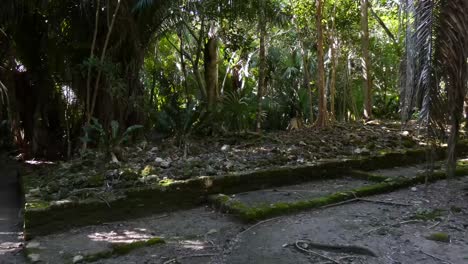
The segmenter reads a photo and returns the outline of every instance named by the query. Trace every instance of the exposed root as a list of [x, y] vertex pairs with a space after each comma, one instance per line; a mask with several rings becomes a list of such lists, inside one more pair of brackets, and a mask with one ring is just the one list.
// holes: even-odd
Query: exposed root
[[412, 206], [411, 204], [403, 203], [394, 202], [386, 201], [376, 200], [370, 199], [358, 198], [358, 201], [370, 202], [371, 203], [376, 203], [389, 205], [400, 206]]
[[299, 240], [295, 242], [295, 248], [303, 252], [317, 256], [330, 261], [337, 264], [341, 264], [341, 263], [333, 259], [319, 253], [302, 247], [298, 244], [301, 243], [301, 240]]
[[239, 237], [243, 234], [252, 229], [262, 224], [281, 218], [282, 217], [274, 217], [276, 218], [272, 218], [262, 221], [261, 221], [251, 226], [244, 230], [239, 233], [238, 233], [237, 237]]
[[295, 244], [301, 243], [305, 244], [309, 247], [321, 250], [342, 253], [354, 254], [359, 255], [364, 255], [368, 256], [377, 257], [377, 256], [378, 255], [368, 248], [360, 246], [350, 245], [332, 245], [317, 243], [312, 242], [309, 240], [298, 240]]
[[[418, 220], [409, 220], [405, 221], [393, 224], [387, 227], [397, 227], [404, 224], [421, 223], [425, 222], [424, 221]], [[374, 228], [364, 233], [363, 234], [363, 235], [367, 235], [371, 233], [382, 229], [388, 226], [382, 226], [380, 227]]]
[[212, 257], [217, 255], [213, 253], [207, 253], [205, 254], [196, 254], [184, 256], [178, 256], [180, 257], [170, 259], [164, 262], [163, 263], [163, 264], [167, 264], [178, 263], [178, 260], [190, 258], [194, 258], [201, 257], [199, 258], [208, 257]]
[[425, 252], [421, 250], [420, 252], [435, 259], [444, 262], [442, 263], [452, 264], [453, 264], [453, 263], [447, 260], [445, 260], [436, 256], [433, 255]]
[[319, 207], [323, 209], [326, 208], [333, 207], [341, 205], [359, 201], [363, 202], [376, 203], [389, 205], [398, 206], [413, 206], [410, 204], [402, 203], [386, 201], [377, 200], [361, 198], [356, 197], [356, 198], [351, 199], [340, 202], [327, 205], [321, 207]]

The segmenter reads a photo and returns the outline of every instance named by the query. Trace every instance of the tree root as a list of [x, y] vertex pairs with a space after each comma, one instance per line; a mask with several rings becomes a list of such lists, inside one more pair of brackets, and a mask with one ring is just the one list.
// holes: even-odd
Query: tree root
[[336, 203], [327, 205], [320, 207], [322, 209], [326, 208], [333, 207], [354, 202], [359, 202], [357, 201], [365, 202], [383, 204], [397, 206], [411, 206], [411, 204], [401, 203], [386, 201], [376, 200], [372, 200], [370, 199], [360, 198], [357, 197], [352, 199]]
[[452, 264], [453, 264], [453, 263], [447, 260], [445, 260], [443, 259], [428, 253], [421, 250], [421, 254], [422, 252], [423, 254], [431, 257], [435, 259], [444, 262], [442, 263]]
[[322, 258], [330, 261], [337, 264], [339, 264], [341, 263], [337, 261], [326, 256], [311, 250], [309, 250], [305, 248], [300, 246], [299, 244], [301, 241], [299, 240], [295, 242], [295, 245], [296, 249], [300, 250], [300, 251], [308, 253]]
[[377, 254], [375, 253], [371, 250], [365, 247], [352, 245], [332, 245], [317, 243], [312, 242], [309, 240], [297, 240], [296, 243], [296, 248], [299, 243], [303, 243], [307, 245], [309, 247], [321, 250], [334, 252], [351, 254], [362, 255], [377, 257]]

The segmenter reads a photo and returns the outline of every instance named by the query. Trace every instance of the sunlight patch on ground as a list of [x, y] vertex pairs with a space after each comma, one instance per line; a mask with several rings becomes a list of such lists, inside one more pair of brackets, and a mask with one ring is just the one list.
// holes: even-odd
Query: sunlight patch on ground
[[21, 236], [22, 234], [22, 232], [0, 232], [0, 236], [3, 235], [14, 235]]
[[183, 247], [184, 248], [194, 250], [202, 250], [211, 246], [208, 246], [205, 242], [198, 240], [183, 240], [179, 242]]
[[141, 229], [136, 229], [136, 231], [126, 230], [122, 232], [117, 232], [113, 231], [107, 232], [98, 232], [87, 236], [92, 240], [101, 242], [118, 243], [131, 243], [139, 241], [145, 241], [154, 237], [151, 234], [145, 233], [146, 229], [139, 228]]
[[2, 255], [11, 252], [16, 251], [21, 247], [22, 243], [18, 242], [1, 242], [0, 245], [0, 255]]

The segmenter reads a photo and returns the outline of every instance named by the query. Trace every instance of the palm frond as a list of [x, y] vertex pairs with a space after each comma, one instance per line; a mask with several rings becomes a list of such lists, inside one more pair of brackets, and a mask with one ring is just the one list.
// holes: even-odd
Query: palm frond
[[0, 109], [4, 104], [8, 104], [8, 91], [5, 85], [0, 81]]
[[[450, 132], [448, 140], [448, 167], [449, 175], [453, 175], [455, 166], [455, 146], [457, 142], [463, 108], [463, 103], [468, 87], [468, 69], [467, 65], [468, 53], [468, 13], [468, 3], [464, 0], [443, 1], [437, 0], [429, 0], [425, 1], [418, 1], [414, 13], [414, 35], [407, 36], [407, 44], [413, 40], [408, 38], [414, 38], [414, 49], [409, 51], [416, 55], [407, 59], [414, 61], [407, 61], [406, 66], [414, 67], [415, 85], [403, 87], [402, 112], [404, 121], [410, 116], [414, 106], [421, 110], [420, 119], [421, 124], [426, 128], [429, 136], [433, 136], [437, 133], [445, 133], [448, 127]], [[406, 76], [407, 79], [413, 76]]]
[[468, 55], [468, 19], [467, 15], [468, 9], [468, 4], [466, 0], [453, 0], [449, 1], [443, 1], [440, 8], [440, 28], [436, 39], [438, 40], [436, 53], [447, 95], [448, 103], [448, 112], [450, 116], [450, 135], [448, 141], [448, 173], [450, 177], [454, 175], [456, 159], [455, 147], [458, 139], [459, 129], [463, 111], [463, 104], [468, 86], [468, 67], [467, 63]]

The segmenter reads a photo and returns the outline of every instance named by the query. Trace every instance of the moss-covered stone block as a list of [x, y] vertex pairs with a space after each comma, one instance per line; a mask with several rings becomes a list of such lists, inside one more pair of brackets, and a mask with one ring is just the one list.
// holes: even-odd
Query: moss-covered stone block
[[[226, 212], [231, 213], [237, 216], [241, 219], [248, 222], [253, 222], [274, 216], [288, 214], [309, 209], [319, 208], [328, 205], [367, 196], [390, 192], [402, 188], [407, 187], [426, 182], [426, 176], [428, 182], [434, 182], [443, 179], [447, 177], [446, 173], [440, 171], [430, 175], [420, 174], [412, 178], [399, 178], [382, 181], [375, 184], [361, 187], [316, 198], [287, 203], [280, 202], [267, 205], [255, 206], [249, 206], [234, 198], [224, 195], [212, 196], [210, 200], [217, 207]], [[460, 173], [460, 175], [468, 175], [465, 173]]]

